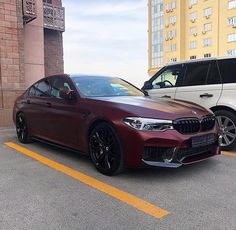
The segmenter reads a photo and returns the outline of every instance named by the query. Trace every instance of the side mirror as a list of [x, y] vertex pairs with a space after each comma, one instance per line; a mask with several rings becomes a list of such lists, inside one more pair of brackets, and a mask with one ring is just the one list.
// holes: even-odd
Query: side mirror
[[63, 88], [64, 89], [60, 89], [59, 94], [59, 95], [62, 99], [71, 100], [75, 100], [76, 96], [75, 92], [72, 90], [67, 89]]
[[142, 90], [148, 90], [153, 88], [152, 83], [148, 81], [147, 81], [144, 83], [144, 87], [143, 85]]

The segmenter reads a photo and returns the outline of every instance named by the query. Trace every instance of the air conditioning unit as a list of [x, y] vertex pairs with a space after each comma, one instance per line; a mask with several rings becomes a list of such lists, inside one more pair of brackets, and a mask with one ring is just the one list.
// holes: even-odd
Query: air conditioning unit
[[232, 23], [232, 28], [236, 28], [236, 23], [234, 23], [233, 25]]
[[193, 33], [194, 36], [197, 36], [197, 33]]
[[206, 31], [204, 30], [203, 29], [202, 34], [206, 34]]
[[170, 36], [170, 40], [173, 40], [173, 36]]
[[175, 25], [175, 22], [170, 23], [173, 25]]
[[166, 13], [169, 13], [170, 10], [168, 9], [166, 9]]
[[170, 12], [173, 12], [173, 9], [170, 9]]
[[168, 28], [169, 26], [169, 24], [166, 24], [165, 27]]
[[169, 39], [169, 37], [166, 37], [165, 40], [168, 41]]
[[189, 9], [192, 9], [192, 5], [189, 5]]
[[210, 15], [207, 15], [205, 16], [207, 20], [208, 19], [210, 18]]
[[193, 18], [194, 19], [191, 19], [192, 24], [193, 23], [197, 20]]

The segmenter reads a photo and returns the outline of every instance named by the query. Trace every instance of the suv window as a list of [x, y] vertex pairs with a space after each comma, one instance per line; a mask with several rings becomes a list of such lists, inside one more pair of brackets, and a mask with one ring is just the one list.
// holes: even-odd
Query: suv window
[[52, 86], [51, 95], [52, 97], [61, 99], [61, 97], [59, 95], [59, 91], [63, 89], [71, 90], [71, 87], [69, 83], [66, 78], [60, 77], [52, 77], [51, 79], [50, 77], [50, 82]]
[[223, 83], [236, 83], [236, 59], [228, 59], [226, 60], [219, 60], [218, 63], [220, 70]]
[[181, 77], [182, 71], [182, 66], [180, 65], [176, 66], [167, 67], [160, 75], [158, 75], [152, 82], [152, 87], [153, 89], [162, 88], [176, 87]]
[[214, 61], [210, 63], [210, 67], [207, 79], [207, 84], [222, 84], [221, 78], [219, 72], [218, 67], [216, 61]]
[[187, 67], [185, 76], [183, 84], [183, 86], [190, 86], [201, 85], [205, 85], [206, 83], [208, 71], [210, 66], [209, 67], [209, 63], [190, 63], [192, 64], [187, 64]]
[[[47, 79], [45, 80], [43, 80], [35, 84], [32, 88], [36, 89], [35, 90], [35, 96], [44, 97], [50, 97], [50, 85]], [[33, 89], [32, 90], [33, 92]]]

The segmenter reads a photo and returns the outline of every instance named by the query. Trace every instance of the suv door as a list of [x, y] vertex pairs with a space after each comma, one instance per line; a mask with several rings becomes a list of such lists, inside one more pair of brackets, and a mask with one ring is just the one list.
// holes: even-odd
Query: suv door
[[144, 85], [143, 89], [148, 91], [149, 95], [154, 99], [161, 98], [159, 97], [166, 98], [173, 98], [175, 97], [176, 89], [177, 86], [181, 80], [183, 71], [182, 70], [182, 65], [176, 65], [172, 66], [168, 66], [163, 69], [156, 74], [149, 80], [150, 86], [151, 89], [145, 89]]
[[181, 85], [176, 89], [175, 99], [185, 100], [196, 103], [204, 107], [209, 108], [216, 106], [221, 94], [222, 90], [222, 84], [220, 76], [218, 67], [216, 61], [203, 61], [201, 62], [197, 62], [185, 64], [186, 68], [185, 67], [185, 72], [184, 79]]

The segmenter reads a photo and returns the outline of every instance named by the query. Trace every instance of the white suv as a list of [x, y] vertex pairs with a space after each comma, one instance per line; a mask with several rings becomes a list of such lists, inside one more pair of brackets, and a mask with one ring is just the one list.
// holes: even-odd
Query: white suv
[[159, 71], [148, 81], [146, 81], [142, 89], [148, 91], [149, 95], [154, 99], [162, 97], [163, 98], [170, 98], [189, 101], [199, 104], [213, 111], [217, 118], [220, 128], [220, 143], [223, 150], [229, 150], [236, 146], [236, 58], [220, 58], [218, 59], [209, 59], [189, 61], [171, 64], [164, 67]]

